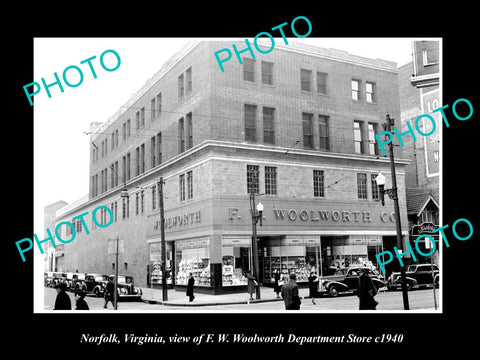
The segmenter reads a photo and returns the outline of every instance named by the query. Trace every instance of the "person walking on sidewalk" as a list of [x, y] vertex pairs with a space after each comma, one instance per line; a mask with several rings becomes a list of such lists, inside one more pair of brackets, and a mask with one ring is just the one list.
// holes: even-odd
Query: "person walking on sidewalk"
[[318, 290], [318, 284], [319, 280], [315, 273], [316, 272], [311, 272], [309, 278], [308, 276], [309, 288], [309, 296], [312, 300], [312, 304], [316, 305], [315, 300], [316, 296], [317, 298], [318, 293], [317, 288]]
[[60, 283], [54, 286], [57, 292], [57, 296], [55, 302], [55, 304], [53, 310], [71, 310], [71, 301], [69, 296], [65, 291], [66, 287], [65, 283]]
[[283, 281], [281, 281], [281, 274], [279, 269], [277, 269], [274, 274], [274, 291], [276, 294], [278, 299], [279, 297], [280, 299], [279, 293], [281, 292], [282, 284], [283, 286]]
[[104, 297], [105, 299], [104, 308], [107, 308], [107, 305], [110, 300], [112, 302], [112, 306], [115, 307], [114, 300], [115, 285], [114, 284], [111, 277], [108, 280], [107, 284], [106, 284]]
[[187, 285], [186, 296], [189, 296], [189, 302], [191, 302], [193, 301], [195, 297], [193, 292], [194, 290], [194, 286], [195, 280], [192, 273], [189, 273], [189, 276]]
[[301, 302], [299, 295], [298, 289], [298, 285], [296, 283], [296, 274], [291, 272], [289, 281], [283, 285], [281, 292], [284, 300], [286, 310], [300, 310], [300, 306]]
[[256, 278], [251, 274], [251, 270], [246, 273], [247, 283], [247, 290], [250, 296], [249, 301], [254, 300], [253, 297], [253, 293], [255, 293], [255, 288], [258, 284]]
[[76, 305], [76, 310], [89, 310], [89, 309], [88, 305], [84, 299], [86, 295], [86, 292], [82, 290], [78, 290], [77, 294]]
[[378, 291], [373, 282], [366, 272], [364, 268], [360, 268], [359, 271], [360, 275], [358, 279], [358, 290], [357, 295], [359, 298], [359, 310], [375, 310], [378, 303], [374, 298]]

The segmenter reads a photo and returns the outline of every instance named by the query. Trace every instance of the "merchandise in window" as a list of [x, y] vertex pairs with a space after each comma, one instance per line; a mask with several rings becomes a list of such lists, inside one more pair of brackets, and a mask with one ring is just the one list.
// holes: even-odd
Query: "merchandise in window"
[[191, 272], [195, 280], [195, 286], [210, 286], [211, 284], [209, 245], [207, 239], [202, 239], [200, 240], [192, 240], [178, 241], [175, 243], [176, 265], [176, 276], [175, 280], [177, 285], [187, 285], [189, 275]]

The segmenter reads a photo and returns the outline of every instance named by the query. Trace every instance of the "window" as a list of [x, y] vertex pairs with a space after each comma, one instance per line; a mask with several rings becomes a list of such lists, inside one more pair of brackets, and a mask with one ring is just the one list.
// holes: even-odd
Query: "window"
[[367, 199], [367, 174], [363, 173], [358, 173], [357, 176], [357, 188], [358, 198], [361, 199]]
[[157, 199], [157, 185], [153, 185], [151, 189], [152, 193], [152, 210], [154, 210], [156, 209]]
[[126, 159], [126, 180], [130, 180], [131, 176], [130, 169], [130, 153], [128, 153]]
[[275, 144], [274, 122], [274, 108], [263, 107], [263, 121], [264, 143], [266, 144]]
[[122, 201], [122, 219], [124, 220], [128, 218], [129, 218], [129, 198], [123, 198]]
[[138, 110], [136, 113], [136, 129], [137, 131], [140, 127], [140, 113]]
[[115, 130], [115, 147], [118, 147], [118, 130], [119, 129]]
[[136, 215], [140, 214], [139, 213], [139, 194], [138, 192], [134, 195], [136, 195]]
[[156, 116], [155, 113], [156, 109], [155, 104], [155, 98], [154, 98], [152, 99], [151, 100], [150, 108], [151, 116], [150, 114], [151, 120], [152, 121], [154, 121]]
[[256, 142], [256, 108], [258, 108], [254, 105], [250, 105], [246, 104], [244, 106], [245, 128], [245, 140], [247, 141]]
[[138, 176], [140, 172], [140, 150], [138, 146], [135, 150], [135, 167], [136, 171], [135, 172], [135, 176]]
[[151, 147], [150, 145], [151, 153], [151, 167], [153, 168], [157, 165], [156, 162], [156, 136], [152, 136], [154, 137], [151, 137]]
[[192, 69], [191, 67], [186, 70], [186, 93], [189, 93], [192, 89]]
[[262, 72], [262, 83], [268, 85], [273, 85], [273, 63], [264, 61], [261, 62]]
[[183, 97], [184, 95], [184, 76], [182, 73], [178, 78], [178, 97], [179, 99]]
[[255, 165], [247, 165], [247, 193], [251, 194], [252, 192], [256, 194], [260, 193], [259, 192], [259, 166]]
[[243, 79], [244, 81], [255, 82], [255, 60], [248, 58], [244, 58], [243, 61]]
[[359, 154], [363, 154], [364, 153], [363, 144], [363, 140], [362, 131], [363, 123], [359, 121], [354, 121], [354, 141], [355, 153]]
[[114, 143], [115, 139], [115, 132], [112, 132], [111, 137], [111, 150], [115, 149], [114, 148], [114, 144], [115, 145]]
[[313, 114], [306, 113], [302, 113], [303, 125], [303, 147], [307, 149], [313, 149]]
[[365, 93], [366, 101], [369, 103], [374, 103], [375, 101], [375, 93], [374, 95], [375, 84], [371, 82], [366, 82], [365, 87]]
[[131, 128], [130, 123], [131, 125], [130, 119], [127, 120], [126, 135], [128, 137], [130, 137], [131, 133]]
[[105, 157], [108, 153], [108, 140], [107, 138], [103, 141], [105, 141]]
[[311, 88], [311, 82], [312, 72], [311, 70], [301, 69], [301, 90], [306, 91], [312, 91]]
[[161, 132], [156, 135], [157, 137], [156, 146], [157, 144], [157, 160], [158, 164], [161, 164], [162, 162], [162, 134]]
[[351, 81], [352, 93], [352, 99], [355, 100], [360, 100], [360, 81], [358, 80], [353, 80]]
[[157, 110], [156, 115], [159, 116], [161, 115], [162, 109], [162, 95], [163, 94], [159, 93], [156, 98], [156, 104]]
[[180, 201], [185, 201], [185, 174], [181, 174], [179, 177], [179, 189]]
[[317, 92], [321, 94], [327, 94], [327, 74], [322, 72], [317, 72]]
[[186, 115], [186, 149], [189, 149], [193, 147], [193, 129], [192, 118], [192, 114], [191, 112]]
[[329, 116], [319, 115], [318, 120], [319, 118], [319, 148], [322, 150], [329, 150], [329, 126], [328, 128]]
[[379, 194], [379, 190], [376, 181], [377, 174], [371, 174], [371, 179], [372, 195], [372, 199], [377, 201], [380, 199]]
[[122, 137], [123, 141], [126, 141], [126, 124], [125, 122], [122, 126]]
[[192, 199], [193, 197], [193, 173], [194, 172], [190, 171], [188, 172], [187, 173], [187, 199]]
[[277, 175], [276, 171], [277, 167], [272, 167], [266, 166], [265, 169], [265, 194], [272, 195], [276, 195], [277, 193], [277, 179], [276, 175]]
[[142, 144], [140, 148], [140, 173], [144, 173], [145, 171], [145, 144]]
[[373, 123], [368, 123], [368, 140], [369, 154], [372, 155], [377, 155], [378, 153], [376, 140], [375, 135], [377, 131], [377, 124]]
[[185, 144], [184, 125], [184, 119], [183, 117], [179, 119], [178, 123], [178, 127], [179, 145], [179, 149], [180, 153], [181, 153], [185, 151]]
[[140, 126], [142, 129], [145, 125], [145, 107], [142, 107], [140, 111]]
[[322, 170], [313, 170], [313, 181], [314, 193], [314, 197], [324, 197], [324, 171]]
[[140, 194], [141, 204], [141, 212], [143, 215], [145, 207], [144, 204], [145, 206], [145, 201], [144, 190], [141, 190]]

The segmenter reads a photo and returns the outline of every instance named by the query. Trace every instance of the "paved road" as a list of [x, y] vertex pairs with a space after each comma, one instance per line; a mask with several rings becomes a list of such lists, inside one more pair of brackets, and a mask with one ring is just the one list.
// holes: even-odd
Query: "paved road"
[[[150, 304], [142, 302], [122, 302], [117, 303], [120, 311], [132, 312], [155, 311], [186, 311], [190, 312], [217, 311], [235, 312], [236, 311], [280, 311], [284, 310], [284, 305], [282, 301], [267, 302], [252, 304], [221, 305], [211, 306], [192, 307], [178, 306], [167, 306], [156, 304]], [[302, 304], [301, 309], [307, 311], [353, 311], [358, 310], [358, 298], [353, 295], [346, 295], [335, 298], [326, 297], [316, 299], [316, 305], [312, 304], [311, 299], [302, 299]], [[433, 289], [426, 289], [424, 290], [416, 290], [408, 292], [410, 307], [411, 310], [434, 310]], [[395, 310], [403, 310], [402, 291], [394, 291], [390, 292], [381, 292], [375, 297], [379, 304], [376, 310], [382, 310], [386, 311]], [[56, 295], [56, 290], [49, 288], [45, 288], [44, 292], [45, 310], [52, 310]], [[106, 310], [103, 308], [104, 302], [103, 298], [98, 298], [87, 295], [86, 300], [91, 310]], [[71, 298], [73, 309], [75, 306], [74, 294], [67, 292]], [[112, 303], [109, 303], [106, 311], [113, 311]], [[439, 293], [437, 288], [437, 304], [439, 300]]]

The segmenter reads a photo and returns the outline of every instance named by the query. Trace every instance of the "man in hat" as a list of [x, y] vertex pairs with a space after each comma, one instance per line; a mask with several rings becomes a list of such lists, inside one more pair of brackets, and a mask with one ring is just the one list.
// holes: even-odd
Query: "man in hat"
[[296, 283], [296, 274], [291, 272], [289, 281], [284, 284], [281, 291], [284, 301], [286, 310], [300, 310], [300, 306], [301, 302], [298, 291], [298, 286]]
[[89, 310], [89, 309], [88, 305], [84, 299], [86, 295], [86, 292], [82, 290], [77, 290], [79, 291], [75, 294], [77, 295], [76, 300], [76, 310]]
[[357, 295], [359, 298], [359, 310], [375, 310], [378, 303], [374, 298], [378, 291], [373, 282], [366, 272], [365, 268], [360, 268], [359, 271], [360, 275], [358, 279], [358, 290]]
[[54, 307], [53, 309], [56, 310], [71, 310], [71, 301], [69, 295], [65, 292], [66, 286], [64, 283], [60, 283], [55, 286], [56, 292], [57, 290], [57, 295]]

